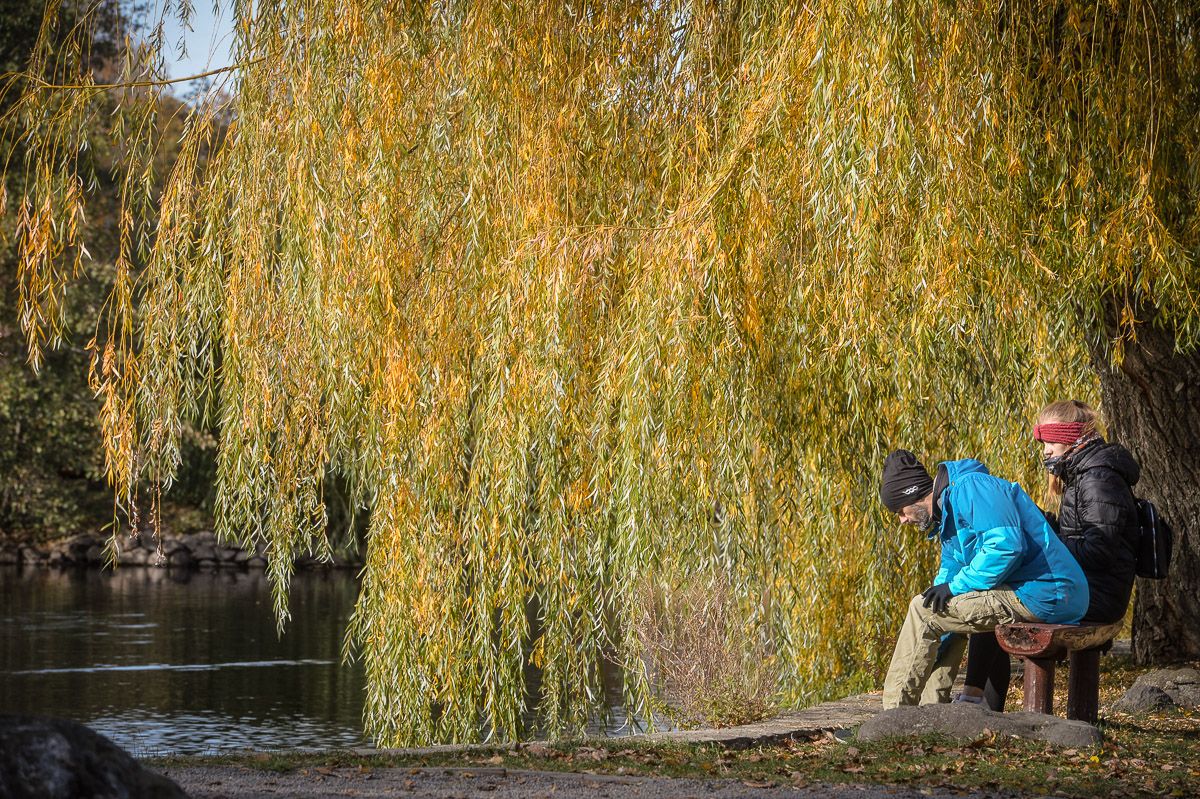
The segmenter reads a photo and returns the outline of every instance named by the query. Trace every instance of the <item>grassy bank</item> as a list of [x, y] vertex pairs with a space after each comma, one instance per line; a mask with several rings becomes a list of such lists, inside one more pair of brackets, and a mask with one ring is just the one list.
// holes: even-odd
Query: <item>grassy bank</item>
[[1094, 750], [1057, 750], [1043, 744], [988, 736], [965, 744], [929, 737], [863, 744], [835, 742], [833, 736], [741, 751], [730, 751], [714, 746], [624, 744], [618, 739], [587, 745], [526, 746], [516, 749], [479, 750], [468, 754], [409, 756], [380, 755], [360, 756], [344, 752], [316, 754], [272, 754], [219, 758], [194, 758], [157, 761], [157, 765], [225, 765], [277, 771], [311, 772], [316, 776], [335, 768], [427, 768], [556, 770], [609, 774], [733, 779], [764, 786], [835, 782], [876, 783], [922, 787], [1003, 788], [1024, 792], [1075, 797], [1118, 796], [1200, 796], [1200, 766], [1194, 758], [1200, 742], [1200, 721], [1194, 717], [1168, 716], [1146, 721], [1109, 721], [1105, 726], [1105, 744]]
[[[761, 786], [838, 782], [891, 784], [918, 787], [1002, 788], [1027, 793], [1079, 797], [1114, 796], [1200, 796], [1200, 715], [1174, 712], [1136, 718], [1108, 711], [1102, 715], [1103, 745], [1091, 750], [1060, 750], [1040, 743], [987, 735], [969, 742], [954, 742], [934, 736], [871, 743], [839, 742], [832, 735], [739, 751], [708, 745], [654, 744], [617, 739], [551, 745], [539, 744], [430, 755], [333, 752], [314, 754], [263, 754], [150, 761], [158, 766], [223, 765], [233, 767], [320, 774], [334, 768], [423, 768], [556, 770], [610, 774], [733, 779]], [[1105, 659], [1101, 707], [1108, 708], [1141, 672], [1125, 656]], [[1019, 685], [1010, 695], [1013, 709], [1020, 707]]]

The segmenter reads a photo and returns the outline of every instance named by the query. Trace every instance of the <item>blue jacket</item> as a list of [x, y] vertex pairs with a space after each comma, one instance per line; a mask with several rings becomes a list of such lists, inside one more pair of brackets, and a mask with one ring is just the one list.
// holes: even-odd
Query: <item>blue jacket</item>
[[953, 595], [996, 588], [1006, 584], [1014, 590], [1019, 600], [1044, 623], [1077, 623], [1089, 606], [1089, 590], [1082, 570], [1050, 526], [1041, 510], [1018, 484], [990, 475], [983, 463], [970, 459], [942, 463], [947, 470], [948, 484], [941, 496], [942, 520], [938, 534], [941, 542], [941, 566], [934, 585], [947, 582]]

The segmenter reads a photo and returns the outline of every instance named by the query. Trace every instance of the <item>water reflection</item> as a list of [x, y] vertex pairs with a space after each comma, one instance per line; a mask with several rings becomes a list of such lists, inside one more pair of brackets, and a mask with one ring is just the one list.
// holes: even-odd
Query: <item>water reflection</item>
[[[45, 714], [82, 721], [136, 754], [200, 754], [243, 749], [322, 749], [370, 745], [362, 730], [364, 683], [361, 667], [341, 663], [341, 645], [359, 588], [350, 572], [297, 573], [289, 593], [292, 618], [281, 637], [277, 635], [268, 582], [262, 572], [195, 572], [127, 567], [114, 572], [90, 570], [65, 571], [0, 567], [0, 712]], [[637, 731], [621, 706], [621, 672], [608, 665], [602, 669], [607, 719], [594, 719], [587, 732], [620, 736]], [[526, 674], [531, 709], [540, 698], [540, 673], [531, 667]], [[528, 737], [543, 736], [531, 711], [523, 720]]]
[[358, 588], [353, 575], [343, 572], [296, 574], [290, 593], [291, 620], [281, 637], [276, 632], [268, 584], [262, 572], [187, 572], [127, 568], [112, 572], [2, 569], [0, 575], [0, 706], [4, 712], [50, 714], [85, 722], [137, 754], [211, 752], [234, 749], [310, 749], [364, 745], [361, 727], [363, 680], [360, 668], [341, 664], [340, 648]]

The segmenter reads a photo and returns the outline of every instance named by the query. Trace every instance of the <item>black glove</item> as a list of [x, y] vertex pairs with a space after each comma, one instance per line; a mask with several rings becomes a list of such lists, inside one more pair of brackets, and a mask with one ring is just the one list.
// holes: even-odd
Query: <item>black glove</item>
[[922, 593], [923, 604], [926, 608], [930, 608], [936, 613], [942, 613], [946, 611], [949, 602], [953, 594], [950, 589], [948, 583], [943, 583], [932, 586]]

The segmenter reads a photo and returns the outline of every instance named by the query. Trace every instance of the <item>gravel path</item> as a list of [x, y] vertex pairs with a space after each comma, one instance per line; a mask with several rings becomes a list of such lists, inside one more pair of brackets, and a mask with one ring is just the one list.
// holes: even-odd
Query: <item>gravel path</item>
[[300, 772], [280, 774], [236, 766], [222, 767], [205, 766], [162, 770], [164, 774], [178, 783], [194, 799], [324, 799], [343, 796], [364, 799], [431, 797], [439, 799], [465, 799], [477, 797], [491, 799], [605, 799], [659, 799], [663, 797], [688, 797], [722, 799], [744, 799], [748, 797], [777, 797], [781, 799], [980, 799], [1011, 799], [1018, 795], [1010, 792], [970, 792], [948, 789], [812, 783], [800, 786], [783, 786], [747, 781], [710, 779], [706, 780], [637, 776], [622, 776], [484, 768], [352, 768], [308, 769]]

